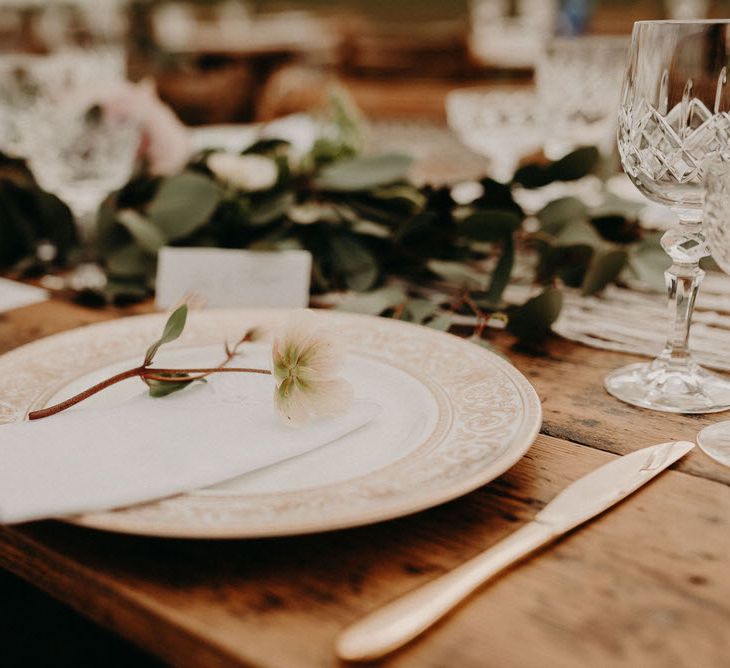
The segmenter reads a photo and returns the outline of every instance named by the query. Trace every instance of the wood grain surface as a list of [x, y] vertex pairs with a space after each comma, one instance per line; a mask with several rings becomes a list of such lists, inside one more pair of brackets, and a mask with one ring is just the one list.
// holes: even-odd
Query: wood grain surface
[[[593, 350], [556, 338], [541, 357], [514, 351], [509, 337], [494, 341], [534, 384], [542, 400], [545, 416], [544, 431], [526, 457], [498, 480], [461, 499], [416, 515], [369, 527], [301, 538], [229, 542], [160, 540], [119, 536], [48, 522], [0, 529], [0, 564], [138, 646], [177, 666], [266, 666], [288, 668], [340, 665], [332, 654], [333, 639], [343, 627], [366, 612], [452, 568], [515, 530], [571, 481], [622, 453], [672, 438], [693, 439], [698, 429], [722, 416], [692, 417], [657, 414], [623, 405], [603, 392], [600, 381], [608, 369], [633, 360], [631, 356]], [[616, 508], [568, 536], [486, 587], [421, 639], [381, 663], [402, 667], [621, 666], [730, 666], [730, 472], [695, 451], [678, 468], [663, 475]], [[49, 334], [133, 312], [113, 310], [93, 311], [56, 300], [0, 315], [0, 353]]]

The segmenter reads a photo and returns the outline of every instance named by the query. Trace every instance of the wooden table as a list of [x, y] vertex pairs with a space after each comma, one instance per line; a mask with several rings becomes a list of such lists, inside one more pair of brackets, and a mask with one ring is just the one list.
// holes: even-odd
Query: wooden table
[[[663, 415], [622, 405], [604, 392], [600, 381], [607, 371], [630, 360], [628, 355], [597, 351], [562, 340], [552, 340], [544, 357], [511, 351], [512, 340], [504, 336], [494, 341], [529, 378], [542, 398], [545, 417], [541, 435], [524, 459], [497, 481], [459, 500], [416, 515], [370, 527], [302, 538], [227, 542], [162, 540], [117, 536], [49, 522], [0, 529], [0, 565], [135, 644], [177, 666], [266, 666], [289, 668], [339, 665], [331, 651], [337, 631], [368, 611], [454, 567], [518, 528], [569, 482], [622, 453], [670, 439], [693, 439], [699, 428], [719, 418]], [[383, 663], [393, 667], [666, 666], [730, 666], [730, 472], [695, 450], [678, 465], [609, 513], [578, 530], [482, 590], [426, 636]], [[0, 353], [45, 335], [129, 313], [117, 310], [92, 311], [57, 300], [0, 315]]]

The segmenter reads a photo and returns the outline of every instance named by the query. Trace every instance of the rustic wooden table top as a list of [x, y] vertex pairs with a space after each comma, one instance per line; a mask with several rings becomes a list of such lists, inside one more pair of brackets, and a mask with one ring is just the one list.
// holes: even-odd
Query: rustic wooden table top
[[[672, 439], [693, 439], [699, 429], [719, 416], [693, 417], [653, 413], [621, 404], [604, 393], [600, 382], [607, 371], [629, 360], [627, 355], [598, 351], [561, 340], [552, 340], [544, 356], [530, 356], [510, 349], [513, 341], [504, 336], [495, 342], [536, 387], [544, 406], [544, 426], [534, 446], [514, 468], [492, 483], [456, 501], [416, 515], [365, 528], [300, 538], [226, 542], [163, 540], [117, 536], [50, 522], [0, 528], [0, 564], [103, 626], [176, 666], [267, 666], [289, 668], [339, 665], [332, 652], [334, 637], [344, 626], [385, 602], [449, 570], [514, 531], [571, 481], [622, 453]], [[382, 665], [427, 667], [512, 666], [730, 666], [730, 472], [695, 450], [678, 465], [607, 514], [571, 534], [485, 588], [424, 637], [384, 661]], [[58, 300], [0, 314], [0, 353], [52, 333], [131, 313], [114, 309], [93, 311]]]

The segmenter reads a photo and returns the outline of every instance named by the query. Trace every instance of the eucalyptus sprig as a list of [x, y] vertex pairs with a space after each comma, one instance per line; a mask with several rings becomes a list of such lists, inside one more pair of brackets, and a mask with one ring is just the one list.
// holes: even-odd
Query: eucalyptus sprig
[[[195, 155], [182, 173], [161, 179], [140, 174], [106, 201], [98, 217], [97, 244], [99, 257], [109, 279], [103, 297], [111, 301], [146, 298], [154, 289], [157, 255], [162, 246], [199, 246], [261, 250], [304, 249], [313, 254], [312, 291], [316, 294], [344, 291], [358, 293], [342, 307], [363, 309], [368, 304], [367, 313], [397, 317], [445, 329], [456, 310], [440, 303], [428, 305], [415, 289], [396, 297], [389, 291], [393, 281], [417, 287], [433, 284], [445, 285], [454, 303], [465, 290], [489, 322], [496, 322], [523, 341], [543, 339], [560, 312], [564, 288], [578, 289], [583, 295], [595, 295], [609, 284], [636, 281], [660, 291], [668, 262], [657, 235], [640, 228], [637, 204], [625, 202], [605, 191], [601, 206], [590, 207], [576, 197], [560, 197], [536, 212], [522, 210], [516, 194], [603, 172], [596, 148], [583, 147], [554, 162], [543, 160], [521, 166], [506, 185], [485, 177], [476, 185], [482, 194], [467, 205], [453, 198], [451, 187], [416, 186], [407, 179], [412, 160], [403, 154], [361, 154], [357, 120], [343, 108], [336, 108], [334, 128], [302, 156], [284, 139], [268, 138], [256, 142], [237, 155], [225, 154], [226, 160], [211, 160], [212, 150]], [[21, 197], [0, 168], [0, 206], [5, 202], [12, 216], [0, 220], [0, 268], [33, 261], [56, 219], [43, 224], [32, 198]], [[530, 299], [522, 303], [506, 302], [505, 289], [517, 280], [529, 289]], [[61, 262], [71, 257], [72, 240], [50, 238]], [[170, 392], [171, 382], [160, 385], [148, 377], [157, 392]], [[174, 377], [181, 386], [192, 382], [186, 377]], [[21, 183], [29, 187], [29, 175], [26, 169]], [[214, 171], [223, 161], [227, 169]]]

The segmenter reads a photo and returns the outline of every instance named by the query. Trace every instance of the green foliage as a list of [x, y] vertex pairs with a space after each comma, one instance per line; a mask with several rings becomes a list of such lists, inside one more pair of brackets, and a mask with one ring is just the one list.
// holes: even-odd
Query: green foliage
[[[509, 314], [508, 330], [521, 339], [541, 340], [560, 311], [562, 284], [594, 295], [609, 283], [630, 277], [660, 289], [667, 261], [654, 236], [645, 234], [636, 221], [637, 206], [610, 195], [594, 209], [569, 196], [548, 203], [536, 216], [539, 229], [526, 232], [525, 214], [512, 196], [515, 187], [537, 188], [559, 180], [574, 180], [598, 170], [598, 151], [584, 147], [557, 161], [521, 166], [510, 185], [483, 178], [483, 195], [466, 207], [455, 203], [448, 187], [415, 186], [406, 179], [412, 159], [400, 154], [358, 155], [362, 140], [359, 121], [344, 97], [332, 109], [333, 125], [306, 156], [294, 156], [287, 141], [263, 138], [243, 152], [265, 156], [277, 162], [278, 180], [268, 191], [254, 192], [219, 185], [206, 166], [207, 151], [195, 157], [184, 172], [163, 179], [136, 175], [125, 188], [109, 197], [100, 210], [97, 223], [97, 249], [109, 278], [105, 296], [108, 300], [141, 299], [154, 287], [157, 252], [165, 245], [276, 250], [290, 248], [306, 249], [313, 254], [312, 291], [350, 290], [359, 293], [343, 307], [362, 313], [384, 314], [447, 331], [453, 321], [448, 305], [436, 305], [404, 288], [391, 286], [393, 277], [410, 286], [435, 280], [456, 294], [469, 292], [480, 310]], [[0, 270], [32, 257], [40, 240], [48, 239], [59, 248], [59, 259], [65, 262], [76, 242], [69, 213], [57, 199], [39, 190], [22, 163], [0, 160]], [[502, 297], [518, 266], [522, 283], [533, 280], [544, 292], [523, 305], [509, 308]], [[167, 393], [190, 382], [183, 378], [178, 382], [151, 382], [150, 392]], [[149, 349], [152, 355], [169, 339], [161, 340]]]
[[583, 295], [591, 295], [600, 291], [610, 283], [614, 282], [621, 272], [627, 263], [628, 255], [626, 251], [622, 249], [614, 249], [603, 252], [599, 252], [595, 253], [583, 279], [582, 290]]
[[429, 270], [448, 283], [453, 287], [469, 291], [482, 291], [486, 290], [489, 279], [484, 273], [472, 268], [465, 264], [457, 262], [451, 262], [436, 260], [430, 260], [427, 264]]
[[512, 211], [495, 209], [476, 211], [458, 224], [458, 233], [474, 241], [495, 242], [501, 242], [515, 233], [522, 222], [522, 217]]
[[379, 268], [377, 260], [360, 237], [349, 234], [338, 234], [332, 236], [329, 241], [330, 249], [330, 258], [334, 271], [343, 277], [345, 287], [357, 291], [366, 291], [372, 288], [377, 282], [379, 274]]
[[[177, 382], [147, 378], [149, 379], [143, 379], [148, 386], [149, 396], [159, 398], [167, 396], [173, 393], [186, 388], [195, 380], [191, 378], [185, 379]], [[172, 378], [177, 377], [185, 378], [185, 374], [167, 374], [161, 377], [168, 377]]]
[[557, 288], [550, 287], [535, 297], [530, 299], [521, 306], [508, 310], [508, 317], [507, 330], [513, 334], [521, 340], [539, 342], [547, 336], [551, 326], [558, 318], [562, 305], [562, 294]]
[[164, 179], [154, 197], [145, 208], [147, 217], [165, 240], [169, 242], [180, 240], [190, 235], [205, 224], [221, 200], [222, 192], [213, 180], [197, 173], [187, 171], [178, 175]]
[[568, 181], [577, 180], [592, 173], [598, 168], [600, 161], [600, 153], [596, 147], [584, 147], [576, 150], [557, 161], [544, 164], [534, 164], [526, 165], [518, 169], [513, 179], [514, 183], [530, 189], [539, 188], [556, 181]]
[[9, 158], [0, 154], [0, 270], [21, 266], [28, 270], [34, 269], [52, 270], [54, 266], [40, 266], [44, 263], [37, 257], [38, 245], [49, 242], [57, 252], [53, 262], [58, 267], [64, 266], [73, 254], [78, 242], [74, 224], [70, 211], [58, 198], [41, 190], [22, 161]]
[[386, 311], [406, 302], [408, 298], [406, 290], [400, 287], [393, 286], [389, 286], [368, 292], [364, 292], [356, 295], [337, 308], [350, 312], [371, 315], [380, 315]]
[[127, 209], [119, 212], [116, 218], [117, 222], [127, 230], [131, 235], [133, 240], [141, 250], [150, 254], [154, 255], [165, 245], [166, 241], [164, 234], [154, 223], [144, 217], [136, 211], [131, 209]]

